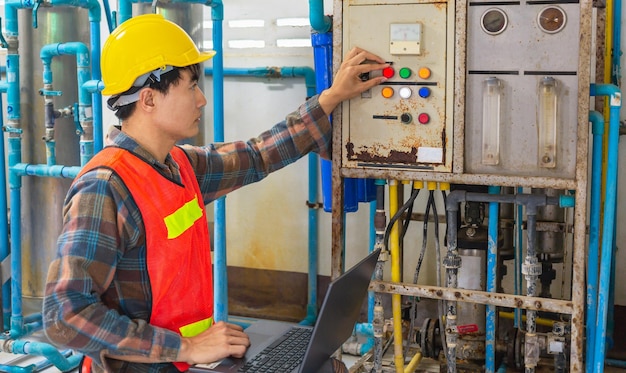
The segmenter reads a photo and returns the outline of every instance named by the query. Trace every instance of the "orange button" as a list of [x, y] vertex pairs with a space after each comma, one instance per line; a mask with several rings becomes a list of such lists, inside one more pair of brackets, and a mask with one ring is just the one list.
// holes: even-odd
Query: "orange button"
[[428, 79], [431, 75], [431, 71], [430, 69], [426, 67], [421, 67], [418, 72], [418, 76], [423, 79]]
[[384, 87], [381, 92], [382, 96], [386, 98], [389, 98], [393, 96], [394, 92], [393, 88], [389, 87]]

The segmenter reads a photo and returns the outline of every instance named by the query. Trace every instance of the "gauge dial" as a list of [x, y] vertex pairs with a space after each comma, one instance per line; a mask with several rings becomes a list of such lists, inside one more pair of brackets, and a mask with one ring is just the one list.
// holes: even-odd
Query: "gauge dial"
[[566, 15], [564, 11], [559, 7], [555, 6], [550, 6], [543, 9], [538, 15], [537, 21], [539, 26], [541, 30], [547, 33], [554, 33], [558, 32], [563, 29], [566, 23]]
[[508, 18], [506, 14], [501, 9], [495, 8], [491, 8], [484, 12], [481, 18], [481, 26], [483, 30], [487, 33], [491, 35], [495, 35], [499, 34], [504, 31], [507, 26], [508, 22]]
[[422, 23], [392, 23], [390, 26], [389, 45], [391, 54], [404, 55], [421, 55]]

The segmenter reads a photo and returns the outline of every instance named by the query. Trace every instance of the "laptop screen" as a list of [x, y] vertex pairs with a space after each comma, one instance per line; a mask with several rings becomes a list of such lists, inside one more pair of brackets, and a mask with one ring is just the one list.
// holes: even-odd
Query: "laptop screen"
[[330, 284], [320, 310], [313, 332], [312, 337], [300, 368], [299, 372], [317, 372], [323, 364], [327, 362], [330, 356], [349, 338], [358, 319], [361, 308], [366, 297], [368, 288], [380, 253], [380, 249], [374, 251], [335, 280]]

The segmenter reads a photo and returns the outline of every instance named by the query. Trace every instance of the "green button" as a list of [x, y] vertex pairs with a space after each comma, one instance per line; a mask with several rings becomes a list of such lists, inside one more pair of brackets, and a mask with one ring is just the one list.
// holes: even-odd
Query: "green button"
[[399, 74], [401, 78], [406, 79], [410, 77], [411, 75], [411, 70], [408, 68], [405, 67], [400, 69]]

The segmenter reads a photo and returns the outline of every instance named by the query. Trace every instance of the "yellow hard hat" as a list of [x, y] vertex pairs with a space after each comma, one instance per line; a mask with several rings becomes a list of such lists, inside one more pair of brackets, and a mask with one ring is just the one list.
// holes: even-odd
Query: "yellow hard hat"
[[101, 59], [102, 79], [104, 84], [103, 95], [114, 95], [122, 93], [128, 90], [139, 76], [167, 65], [178, 67], [182, 67], [206, 61], [215, 55], [215, 51], [200, 52], [191, 38], [181, 27], [157, 14], [147, 14], [134, 17], [124, 22], [113, 31], [104, 43]]

